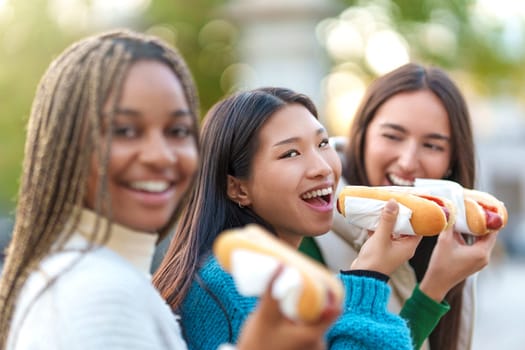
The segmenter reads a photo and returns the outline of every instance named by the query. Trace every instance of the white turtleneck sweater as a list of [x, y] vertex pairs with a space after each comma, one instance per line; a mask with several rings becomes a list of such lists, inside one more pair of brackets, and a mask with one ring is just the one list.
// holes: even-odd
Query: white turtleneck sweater
[[69, 350], [142, 349], [186, 349], [176, 317], [150, 282], [149, 270], [157, 236], [130, 230], [116, 224], [112, 226], [109, 242], [83, 252], [90, 245], [85, 237], [91, 236], [96, 220], [94, 212], [83, 210], [80, 223], [75, 233], [60, 252], [53, 253], [42, 261], [38, 270], [32, 273], [23, 288], [17, 303], [8, 341], [7, 350], [45, 350], [65, 349]]

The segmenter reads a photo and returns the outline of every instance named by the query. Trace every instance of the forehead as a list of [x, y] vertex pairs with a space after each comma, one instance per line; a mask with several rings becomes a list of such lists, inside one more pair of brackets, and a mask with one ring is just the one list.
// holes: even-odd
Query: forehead
[[301, 138], [310, 137], [318, 132], [319, 129], [325, 129], [322, 125], [310, 112], [307, 108], [300, 104], [293, 104], [285, 105], [270, 117], [265, 123], [261, 129], [259, 135], [259, 139], [261, 143], [273, 143], [292, 138]]
[[154, 89], [156, 92], [164, 90], [166, 94], [183, 93], [183, 88], [181, 82], [170, 67], [164, 63], [156, 60], [140, 60], [132, 63], [124, 79], [123, 89], [122, 94], [134, 94], [139, 95], [146, 94]]
[[371, 123], [376, 126], [380, 126], [389, 123], [399, 125], [408, 130], [417, 130], [449, 135], [450, 133], [450, 123], [448, 114], [441, 100], [429, 90], [420, 90], [419, 91], [399, 93], [391, 97], [382, 104], [378, 109]]

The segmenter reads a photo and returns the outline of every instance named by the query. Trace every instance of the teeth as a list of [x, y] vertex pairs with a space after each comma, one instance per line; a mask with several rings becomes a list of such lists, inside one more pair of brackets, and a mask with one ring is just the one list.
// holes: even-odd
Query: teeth
[[138, 181], [130, 183], [130, 187], [134, 189], [143, 191], [150, 192], [158, 193], [163, 192], [168, 189], [169, 185], [169, 182], [163, 181]]
[[403, 186], [413, 186], [414, 184], [414, 182], [409, 180], [404, 179], [393, 174], [389, 174], [388, 176], [391, 181], [394, 185]]
[[308, 192], [303, 195], [302, 196], [303, 199], [309, 199], [321, 196], [327, 195], [332, 193], [332, 188], [330, 187], [326, 187], [328, 188], [320, 189]]

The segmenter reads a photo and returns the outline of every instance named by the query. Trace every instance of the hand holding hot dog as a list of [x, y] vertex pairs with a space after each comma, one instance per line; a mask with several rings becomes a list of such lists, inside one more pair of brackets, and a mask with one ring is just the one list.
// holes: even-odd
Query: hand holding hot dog
[[439, 235], [437, 243], [432, 253], [428, 268], [420, 284], [420, 289], [431, 298], [438, 302], [442, 301], [449, 290], [469, 276], [483, 269], [488, 263], [497, 238], [497, 233], [493, 233], [477, 237], [471, 245], [467, 245], [463, 239], [462, 235], [449, 229]]
[[352, 262], [351, 270], [370, 270], [389, 275], [409, 259], [413, 256], [414, 252], [422, 237], [414, 235], [394, 237], [392, 234], [399, 209], [398, 204], [393, 200], [389, 200], [386, 204], [382, 212], [380, 221], [376, 231], [372, 234], [362, 247], [357, 258]]
[[268, 349], [283, 350], [321, 350], [326, 349], [325, 338], [325, 333], [341, 312], [341, 306], [334, 297], [331, 303], [324, 311], [321, 317], [314, 322], [299, 322], [291, 320], [282, 313], [278, 302], [272, 295], [272, 287], [281, 271], [278, 271], [275, 275], [265, 292], [261, 297], [258, 305], [255, 311], [250, 315], [245, 323], [236, 347], [239, 350], [264, 350]]

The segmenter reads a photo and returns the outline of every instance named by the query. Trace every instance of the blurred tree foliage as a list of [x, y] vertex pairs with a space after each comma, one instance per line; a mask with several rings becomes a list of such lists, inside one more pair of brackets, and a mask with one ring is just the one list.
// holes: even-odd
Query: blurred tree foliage
[[[518, 14], [512, 20], [512, 27], [494, 13], [491, 20], [475, 14], [477, 0], [342, 0], [346, 6], [368, 6], [372, 4], [384, 8], [390, 15], [394, 29], [405, 38], [410, 48], [412, 58], [430, 64], [435, 64], [445, 68], [462, 70], [475, 86], [478, 93], [487, 95], [496, 94], [520, 94], [525, 77], [525, 67], [522, 63], [525, 59], [525, 18], [520, 18]], [[430, 43], [440, 39], [440, 32], [432, 31], [431, 24], [445, 29], [453, 35], [454, 47], [448, 50], [432, 50]], [[513, 36], [514, 42], [507, 39]], [[500, 8], [507, 5], [501, 4]]]
[[[235, 47], [237, 37], [235, 28], [224, 21], [222, 17], [221, 8], [228, 0], [194, 0], [190, 1], [184, 0], [164, 0], [152, 2], [142, 19], [145, 26], [153, 26], [151, 33], [162, 36], [162, 31], [156, 33], [155, 28], [164, 26], [170, 28], [176, 36], [171, 43], [179, 48], [189, 65], [198, 86], [201, 102], [201, 112], [204, 113], [208, 108], [228, 91], [229, 86], [221, 85], [221, 76], [225, 69], [236, 60]], [[170, 40], [168, 35], [165, 40]]]
[[46, 11], [46, 1], [40, 0], [29, 1], [22, 1], [10, 4], [9, 11], [5, 10], [0, 18], [0, 210], [13, 207], [12, 201], [17, 191], [18, 179], [23, 152], [23, 144], [26, 120], [30, 110], [31, 103], [38, 80], [51, 60], [72, 38], [66, 33], [61, 32], [54, 21], [44, 15]]

